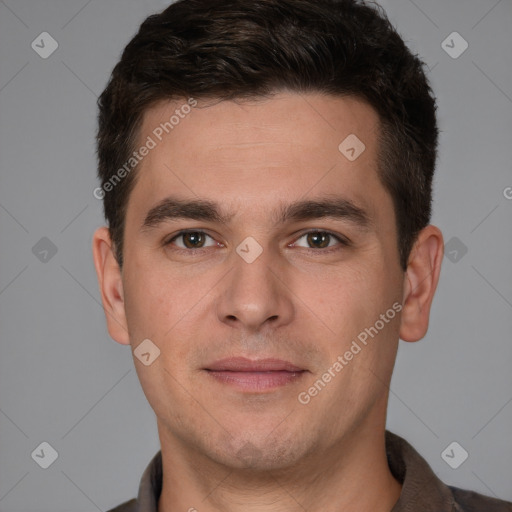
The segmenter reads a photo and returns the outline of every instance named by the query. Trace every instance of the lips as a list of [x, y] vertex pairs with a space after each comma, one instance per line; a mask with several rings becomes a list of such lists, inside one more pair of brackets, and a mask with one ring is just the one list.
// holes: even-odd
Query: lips
[[205, 369], [210, 376], [214, 378], [217, 382], [233, 387], [239, 391], [258, 393], [259, 392], [270, 391], [299, 380], [307, 370], [299, 367], [287, 361], [278, 359], [271, 358], [252, 360], [241, 357], [234, 357], [217, 361], [209, 365]]
[[304, 371], [303, 369], [287, 361], [272, 358], [253, 360], [241, 357], [235, 357], [231, 358], [228, 358], [217, 361], [207, 367], [206, 369], [212, 371], [254, 372], [267, 372], [278, 371], [297, 372]]

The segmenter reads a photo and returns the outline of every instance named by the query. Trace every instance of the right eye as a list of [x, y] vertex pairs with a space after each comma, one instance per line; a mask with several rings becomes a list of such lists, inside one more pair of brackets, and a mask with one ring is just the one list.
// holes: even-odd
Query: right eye
[[[174, 244], [178, 247], [178, 249], [186, 251], [190, 250], [203, 249], [209, 247], [214, 246], [218, 244], [211, 236], [207, 234], [203, 231], [191, 230], [183, 230], [164, 243], [165, 246], [174, 245], [173, 243], [181, 239], [181, 243]], [[209, 246], [204, 245], [208, 237], [216, 243]]]

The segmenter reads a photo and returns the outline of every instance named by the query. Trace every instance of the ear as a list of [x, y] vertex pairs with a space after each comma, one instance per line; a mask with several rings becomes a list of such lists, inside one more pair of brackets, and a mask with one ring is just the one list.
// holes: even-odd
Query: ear
[[441, 231], [433, 225], [427, 225], [418, 235], [417, 239], [412, 248], [404, 278], [404, 292], [400, 331], [400, 338], [409, 342], [417, 341], [424, 337], [428, 329], [430, 310], [432, 302], [438, 283], [444, 251], [443, 237]]
[[114, 340], [121, 344], [129, 344], [129, 339], [125, 312], [123, 287], [121, 271], [118, 263], [114, 255], [113, 245], [111, 241], [109, 230], [107, 227], [101, 227], [96, 230], [93, 236], [93, 242], [92, 247], [94, 263], [96, 271], [109, 333]]

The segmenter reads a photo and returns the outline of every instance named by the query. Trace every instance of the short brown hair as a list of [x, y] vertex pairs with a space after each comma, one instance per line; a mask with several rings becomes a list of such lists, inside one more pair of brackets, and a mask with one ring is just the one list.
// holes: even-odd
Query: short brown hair
[[[369, 103], [379, 113], [380, 131], [378, 170], [381, 181], [392, 197], [396, 216], [400, 264], [405, 271], [411, 248], [419, 231], [429, 223], [431, 214], [432, 183], [437, 153], [438, 135], [435, 100], [423, 69], [423, 61], [411, 53], [380, 7], [361, 0], [179, 0], [160, 13], [147, 18], [125, 49], [98, 101], [99, 111], [99, 127], [97, 136], [98, 174], [103, 187], [129, 158], [133, 152], [144, 112], [158, 101], [192, 97], [224, 100], [270, 96], [275, 92], [285, 90], [298, 93], [319, 92], [340, 96], [355, 96]], [[123, 262], [123, 239], [127, 202], [135, 183], [136, 173], [132, 171], [103, 197], [104, 209], [119, 264]]]

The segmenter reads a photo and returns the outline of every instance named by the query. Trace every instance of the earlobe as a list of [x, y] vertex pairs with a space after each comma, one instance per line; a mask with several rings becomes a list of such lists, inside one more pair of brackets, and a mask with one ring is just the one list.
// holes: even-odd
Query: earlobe
[[129, 339], [125, 311], [124, 294], [121, 271], [118, 263], [114, 255], [112, 242], [109, 231], [107, 227], [101, 227], [96, 230], [93, 236], [92, 248], [94, 263], [97, 275], [104, 311], [106, 316], [107, 326], [110, 336], [119, 343], [124, 344], [129, 344]]
[[428, 225], [419, 233], [410, 255], [407, 269], [404, 275], [404, 293], [400, 332], [400, 339], [411, 342], [418, 341], [424, 337], [428, 329], [430, 310], [439, 279], [442, 260], [444, 251], [443, 238], [441, 231], [433, 225]]

